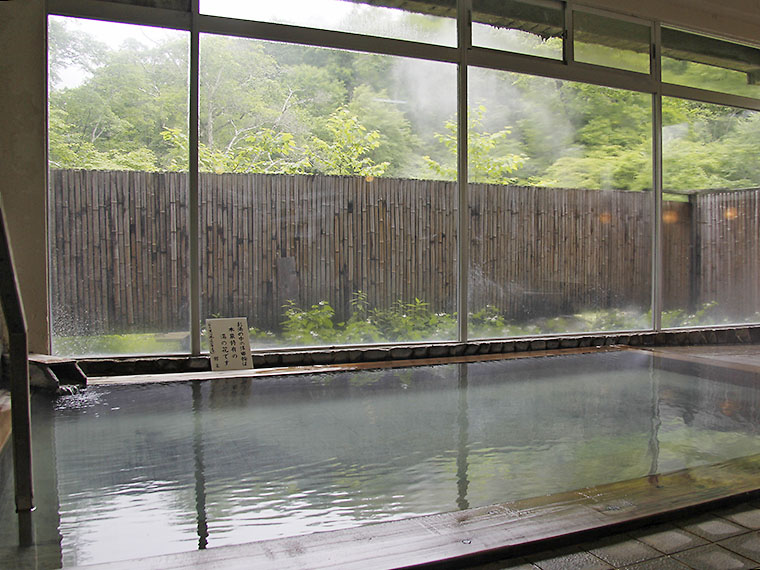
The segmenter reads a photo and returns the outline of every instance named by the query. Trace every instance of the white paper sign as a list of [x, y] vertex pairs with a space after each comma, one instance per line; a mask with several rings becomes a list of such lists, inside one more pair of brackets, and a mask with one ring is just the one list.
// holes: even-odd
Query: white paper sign
[[249, 369], [253, 367], [247, 321], [246, 317], [240, 318], [225, 318], [207, 319], [206, 323], [209, 345], [212, 370], [232, 370]]

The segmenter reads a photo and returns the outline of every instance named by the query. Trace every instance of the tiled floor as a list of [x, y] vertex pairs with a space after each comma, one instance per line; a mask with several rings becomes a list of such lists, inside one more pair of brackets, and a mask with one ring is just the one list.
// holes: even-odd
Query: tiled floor
[[706, 514], [677, 521], [673, 523], [645, 528], [632, 532], [615, 535], [596, 541], [584, 543], [562, 549], [543, 552], [520, 558], [513, 558], [474, 567], [473, 570], [607, 570], [613, 569], [636, 570], [737, 570], [760, 569], [760, 501], [727, 508], [719, 509]]

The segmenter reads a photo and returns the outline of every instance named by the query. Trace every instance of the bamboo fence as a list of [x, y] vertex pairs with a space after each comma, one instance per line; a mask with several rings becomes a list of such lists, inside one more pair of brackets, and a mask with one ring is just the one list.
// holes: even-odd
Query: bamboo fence
[[[333, 307], [339, 320], [349, 317], [353, 295], [361, 290], [374, 308], [421, 299], [436, 313], [456, 311], [456, 186], [452, 182], [380, 178], [203, 173], [200, 177], [200, 251], [203, 316], [247, 316], [251, 325], [275, 331], [283, 320], [283, 305], [291, 300], [303, 308], [326, 300]], [[511, 319], [564, 315], [587, 309], [622, 308], [649, 309], [652, 286], [653, 199], [650, 192], [604, 191], [473, 184], [470, 188], [469, 231], [469, 301], [473, 312], [489, 304]], [[51, 297], [56, 335], [187, 330], [188, 288], [187, 175], [180, 173], [163, 173], [57, 170], [50, 173]], [[693, 194], [687, 202], [664, 202], [663, 211], [664, 308], [696, 309], [703, 302], [717, 301], [728, 314], [760, 310], [760, 202], [757, 190]]]

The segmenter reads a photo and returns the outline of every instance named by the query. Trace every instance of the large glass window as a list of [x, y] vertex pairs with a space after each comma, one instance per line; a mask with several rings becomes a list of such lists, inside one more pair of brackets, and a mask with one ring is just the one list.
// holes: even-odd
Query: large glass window
[[662, 78], [664, 82], [751, 97], [760, 97], [760, 49], [749, 46], [669, 28], [662, 27]]
[[189, 350], [187, 224], [187, 175], [175, 171], [176, 159], [172, 137], [187, 137], [188, 33], [51, 16], [49, 20], [49, 181], [50, 278], [53, 352], [57, 354], [119, 354], [180, 352]]
[[651, 96], [582, 84], [483, 70], [470, 70], [469, 158], [470, 212], [469, 331], [474, 338], [651, 328], [651, 262], [653, 202], [651, 188]]
[[391, 0], [280, 0], [273, 2], [266, 0], [254, 0], [243, 2], [236, 0], [200, 0], [200, 12], [204, 14], [330, 30], [422, 42], [455, 47], [457, 41], [456, 22], [456, 0], [427, 0], [411, 2], [398, 2]]
[[476, 46], [562, 60], [563, 52], [564, 11], [562, 4], [546, 2], [536, 4], [515, 0], [473, 0], [472, 9], [472, 43]]
[[663, 327], [731, 324], [760, 321], [760, 306], [758, 237], [760, 233], [760, 158], [757, 151], [760, 140], [760, 113], [666, 97], [663, 101], [663, 172], [665, 196], [664, 221], [664, 267], [665, 289]]
[[[201, 318], [248, 316], [253, 347], [292, 347], [447, 340], [457, 339], [458, 319], [467, 318], [470, 339], [652, 328], [654, 217], [651, 94], [573, 82], [568, 77], [625, 87], [632, 76], [608, 68], [650, 74], [652, 28], [648, 23], [579, 7], [572, 16], [575, 66], [510, 56], [498, 51], [562, 59], [567, 7], [551, 0], [472, 0], [472, 63], [493, 67], [468, 69], [468, 233], [458, 245], [458, 150], [457, 51], [441, 47], [457, 45], [455, 0], [296, 0], [239, 2], [200, 0], [200, 13], [237, 21], [200, 17], [198, 235], [188, 233], [191, 134], [188, 129], [188, 32], [50, 16], [49, 22], [50, 271], [53, 351], [58, 354], [137, 354], [189, 351], [189, 239], [199, 244]], [[664, 160], [662, 226], [664, 328], [760, 321], [757, 195], [760, 180], [758, 112], [667, 97], [662, 102]], [[702, 99], [753, 107], [753, 101], [723, 94], [758, 97], [760, 49], [663, 26], [661, 68], [665, 94], [691, 97], [688, 87], [714, 91]], [[460, 244], [468, 256], [467, 315], [457, 315], [457, 253]], [[394, 56], [294, 44], [322, 42], [358, 50], [390, 48]], [[344, 33], [429, 43], [421, 54], [412, 42], [369, 42]], [[525, 62], [533, 62], [546, 77], [526, 75]], [[186, 10], [185, 0], [161, 4]]]
[[576, 61], [649, 74], [650, 64], [651, 31], [649, 26], [638, 23], [608, 17], [593, 13], [574, 11], [574, 56]]
[[456, 334], [455, 298], [456, 206], [456, 69], [454, 65], [226, 37], [201, 36], [200, 164], [202, 316], [248, 316], [253, 346], [297, 346], [453, 339]]

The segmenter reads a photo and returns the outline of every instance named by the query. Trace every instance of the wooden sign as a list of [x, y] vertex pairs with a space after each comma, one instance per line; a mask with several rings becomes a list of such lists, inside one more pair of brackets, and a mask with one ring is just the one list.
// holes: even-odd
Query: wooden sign
[[223, 318], [207, 319], [206, 322], [212, 370], [232, 370], [249, 369], [253, 367], [247, 321], [246, 317], [240, 318]]

